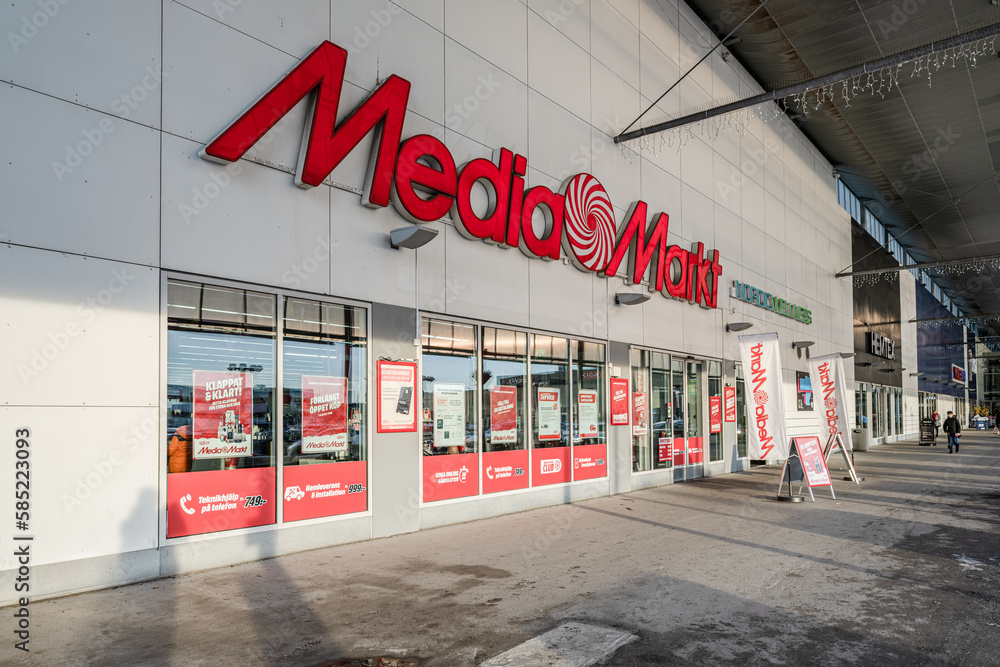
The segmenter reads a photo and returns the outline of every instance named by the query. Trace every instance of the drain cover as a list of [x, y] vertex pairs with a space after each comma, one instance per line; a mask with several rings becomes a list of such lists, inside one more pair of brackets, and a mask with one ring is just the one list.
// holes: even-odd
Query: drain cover
[[376, 657], [372, 658], [347, 659], [324, 663], [317, 667], [418, 667], [420, 663], [419, 659], [413, 658]]

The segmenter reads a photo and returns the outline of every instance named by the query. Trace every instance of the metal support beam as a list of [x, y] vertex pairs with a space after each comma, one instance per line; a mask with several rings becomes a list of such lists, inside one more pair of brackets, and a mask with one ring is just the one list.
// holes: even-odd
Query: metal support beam
[[1000, 320], [1000, 313], [984, 313], [986, 314], [975, 315], [971, 315], [954, 316], [934, 318], [914, 318], [907, 321], [911, 323], [936, 322], [941, 321], [972, 321], [988, 319], [995, 320]]
[[927, 269], [947, 266], [981, 262], [987, 262], [1000, 261], [1000, 254], [987, 255], [963, 259], [932, 262], [917, 263], [885, 268], [855, 271], [844, 271], [836, 274], [837, 278], [898, 272], [914, 269], [922, 270]]
[[764, 103], [773, 102], [786, 97], [900, 64], [951, 48], [956, 48], [1000, 34], [1000, 23], [911, 49], [902, 53], [839, 71], [801, 83], [757, 95], [753, 97], [636, 130], [620, 134], [614, 138], [614, 143], [619, 143], [692, 123]]

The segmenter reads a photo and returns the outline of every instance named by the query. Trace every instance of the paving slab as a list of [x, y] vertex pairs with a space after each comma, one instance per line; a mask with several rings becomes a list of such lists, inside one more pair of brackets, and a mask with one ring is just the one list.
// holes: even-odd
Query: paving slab
[[626, 666], [679, 665], [1000, 665], [1000, 436], [967, 432], [959, 455], [909, 442], [879, 446], [855, 458], [863, 484], [843, 483], [836, 459], [831, 459], [837, 499], [816, 493], [816, 502], [777, 503], [777, 466], [372, 541], [346, 545], [32, 604], [32, 652], [28, 657], [13, 652], [10, 609], [2, 610], [0, 665], [318, 665], [380, 657], [437, 667], [478, 665], [569, 622], [610, 628], [638, 638], [612, 652], [601, 664]]

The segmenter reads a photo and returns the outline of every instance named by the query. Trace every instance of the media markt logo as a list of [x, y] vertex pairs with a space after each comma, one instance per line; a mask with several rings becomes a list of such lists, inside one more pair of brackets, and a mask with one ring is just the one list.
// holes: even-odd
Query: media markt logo
[[762, 387], [768, 381], [766, 368], [763, 361], [763, 343], [758, 343], [751, 347], [751, 380], [753, 387], [753, 395], [756, 406], [754, 413], [760, 447], [763, 458], [767, 458], [774, 446], [771, 444], [773, 439], [768, 432], [768, 420], [769, 416], [766, 407], [769, 397]]
[[305, 495], [304, 491], [301, 490], [299, 486], [290, 486], [286, 488], [284, 495], [284, 501], [290, 501], [302, 499]]
[[[709, 309], [717, 308], [721, 268], [718, 250], [706, 250], [704, 243], [693, 243], [691, 251], [668, 243], [669, 215], [650, 212], [645, 201], [633, 202], [619, 228], [608, 193], [594, 176], [584, 173], [572, 175], [557, 191], [543, 185], [527, 186], [528, 158], [501, 147], [491, 160], [479, 158], [460, 166], [441, 140], [427, 133], [401, 140], [411, 83], [392, 74], [337, 125], [348, 52], [326, 40], [199, 152], [202, 158], [228, 165], [237, 161], [304, 98], [311, 96], [294, 182], [301, 187], [319, 187], [369, 133], [374, 136], [361, 203], [371, 208], [394, 207], [401, 216], [417, 225], [449, 217], [464, 237], [519, 250], [528, 257], [549, 260], [569, 259], [579, 270], [607, 277], [622, 277], [633, 285], [648, 281], [649, 291], [659, 291], [666, 298], [685, 300]], [[491, 203], [487, 211], [477, 211], [472, 198], [477, 187], [487, 189]]]
[[459, 471], [459, 477], [460, 483], [464, 483], [467, 481], [468, 473], [468, 469], [466, 466], [462, 466]]

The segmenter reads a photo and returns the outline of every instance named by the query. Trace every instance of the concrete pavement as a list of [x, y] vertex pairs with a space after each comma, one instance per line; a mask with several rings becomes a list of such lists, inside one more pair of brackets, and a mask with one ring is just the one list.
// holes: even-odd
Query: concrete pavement
[[836, 500], [818, 488], [815, 503], [776, 503], [778, 468], [769, 468], [333, 548], [32, 604], [32, 652], [27, 660], [12, 649], [11, 635], [0, 649], [0, 663], [51, 665], [322, 665], [341, 658], [406, 657], [437, 667], [478, 664], [569, 620], [622, 629], [639, 637], [616, 651], [605, 665], [727, 664], [1000, 665], [1000, 437], [967, 432], [960, 454], [909, 443], [890, 444], [855, 456], [864, 481], [860, 486], [844, 482], [833, 457]]

